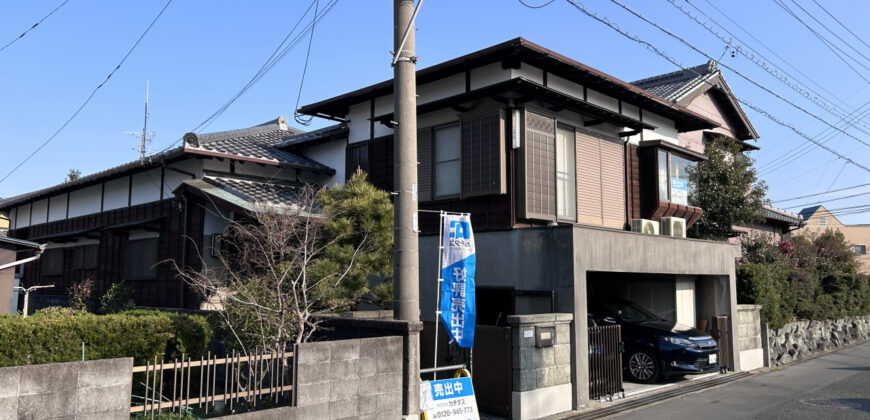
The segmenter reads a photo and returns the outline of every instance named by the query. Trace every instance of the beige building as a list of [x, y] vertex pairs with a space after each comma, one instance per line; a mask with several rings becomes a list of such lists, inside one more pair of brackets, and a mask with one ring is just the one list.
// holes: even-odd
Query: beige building
[[854, 252], [858, 255], [859, 264], [859, 272], [863, 274], [870, 274], [870, 256], [867, 252], [868, 245], [870, 245], [870, 224], [866, 224], [846, 225], [841, 222], [829, 211], [822, 205], [805, 208], [799, 213], [806, 222], [805, 226], [797, 232], [803, 233], [806, 232], [819, 233], [827, 229], [833, 229], [841, 231], [844, 235], [847, 242], [851, 245]]

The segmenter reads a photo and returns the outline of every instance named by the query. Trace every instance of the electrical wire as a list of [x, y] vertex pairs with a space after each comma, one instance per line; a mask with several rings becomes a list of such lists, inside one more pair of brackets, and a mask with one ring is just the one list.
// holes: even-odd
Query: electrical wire
[[[855, 136], [837, 127], [826, 120], [812, 113], [765, 86], [763, 84], [752, 79], [733, 67], [723, 63], [719, 64], [761, 89], [813, 118], [859, 142], [870, 148], [870, 143]], [[668, 30], [645, 16], [617, 0], [610, 0], [610, 1], [647, 23], [651, 25], [695, 51], [713, 61], [713, 57], [708, 54], [685, 39]]]
[[518, 0], [520, 4], [521, 4], [526, 7], [532, 9], [538, 9], [543, 8], [551, 4], [556, 0], [550, 0], [542, 4], [537, 6], [531, 5], [527, 3], [523, 0]]
[[819, 204], [837, 201], [843, 200], [847, 199], [866, 195], [870, 195], [870, 191], [867, 192], [859, 193], [847, 196], [830, 199], [823, 200], [815, 202], [811, 202], [799, 205], [789, 206], [785, 208], [798, 208], [798, 207], [802, 208], [814, 205]]
[[836, 17], [831, 13], [822, 5], [816, 0], [811, 0], [830, 17], [842, 27], [845, 29], [854, 37], [864, 45], [870, 49], [870, 46], [863, 39], [863, 38], [854, 33], [851, 29], [844, 24]]
[[39, 25], [45, 20], [52, 15], [67, 3], [70, 0], [65, 0], [62, 2], [50, 12], [41, 19], [35, 23], [21, 34], [0, 48], [0, 52], [1, 52], [22, 38]]
[[849, 190], [863, 187], [870, 186], [870, 183], [863, 183], [865, 184], [860, 184], [848, 187], [845, 187], [837, 189], [820, 192], [789, 198], [771, 201], [774, 203], [780, 202], [791, 201], [821, 195]]
[[313, 119], [313, 116], [303, 116], [298, 110], [305, 79], [308, 67], [313, 39], [318, 7], [319, 7], [319, 1], [315, 0], [315, 7], [314, 16], [312, 20], [309, 41], [307, 50], [302, 74], [300, 80], [299, 90], [298, 90], [296, 103], [294, 109], [294, 118], [296, 122], [305, 126], [310, 125]]
[[[607, 26], [627, 38], [644, 46], [649, 50], [664, 58], [673, 64], [687, 71], [694, 71], [699, 77], [702, 76], [690, 68], [683, 65], [678, 61], [649, 42], [624, 30], [620, 27], [606, 18], [602, 17], [591, 11], [575, 0], [565, 0], [579, 11], [593, 19]], [[735, 95], [735, 99], [739, 102], [769, 119], [775, 123], [791, 130], [796, 134], [818, 145], [825, 150], [833, 154], [859, 168], [870, 173], [870, 168], [842, 154], [831, 148], [820, 143], [790, 124], [783, 121], [767, 111]]]
[[101, 83], [95, 87], [87, 98], [67, 120], [49, 137], [38, 147], [13, 168], [4, 175], [0, 181], [0, 185], [22, 166], [53, 140], [72, 122], [94, 97], [98, 90], [104, 86], [109, 80], [120, 68], [160, 18], [173, 0], [168, 0], [160, 11], [120, 61]]

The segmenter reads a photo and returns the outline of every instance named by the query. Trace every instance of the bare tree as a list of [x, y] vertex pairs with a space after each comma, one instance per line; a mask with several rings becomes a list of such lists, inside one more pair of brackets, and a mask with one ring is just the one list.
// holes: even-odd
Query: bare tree
[[184, 280], [206, 298], [216, 303], [216, 308], [245, 355], [254, 347], [264, 350], [277, 351], [285, 349], [289, 344], [306, 342], [315, 331], [318, 323], [312, 314], [334, 309], [325, 297], [342, 283], [360, 255], [374, 251], [367, 236], [363, 235], [356, 241], [349, 262], [340, 267], [320, 263], [325, 250], [342, 239], [342, 235], [334, 235], [325, 230], [326, 217], [336, 217], [341, 215], [325, 214], [317, 199], [322, 190], [314, 185], [300, 188], [294, 206], [259, 205], [242, 220], [227, 220], [228, 225], [222, 238], [223, 246], [217, 267], [208, 267], [203, 259], [203, 269], [197, 270], [176, 268]]

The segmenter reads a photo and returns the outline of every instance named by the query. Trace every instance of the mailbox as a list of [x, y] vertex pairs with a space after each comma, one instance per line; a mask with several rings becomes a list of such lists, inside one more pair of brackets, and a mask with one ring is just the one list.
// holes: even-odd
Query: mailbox
[[555, 342], [555, 338], [556, 332], [554, 326], [535, 326], [535, 333], [536, 347], [540, 348], [553, 346]]

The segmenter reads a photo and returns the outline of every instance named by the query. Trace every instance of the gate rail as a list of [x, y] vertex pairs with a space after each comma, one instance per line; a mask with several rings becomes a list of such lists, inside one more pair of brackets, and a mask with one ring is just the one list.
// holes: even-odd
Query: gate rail
[[590, 399], [599, 399], [608, 397], [612, 399], [614, 395], [622, 393], [624, 398], [622, 357], [623, 347], [621, 337], [621, 325], [605, 325], [588, 327], [589, 355], [589, 387]]
[[[129, 413], [143, 413], [152, 415], [165, 411], [178, 412], [186, 411], [194, 406], [205, 407], [205, 413], [217, 402], [225, 402], [232, 411], [233, 403], [245, 402], [254, 405], [266, 395], [276, 399], [288, 397], [291, 404], [295, 404], [295, 365], [294, 360], [295, 350], [273, 353], [252, 353], [246, 356], [236, 352], [220, 358], [210, 354], [197, 360], [183, 357], [170, 362], [148, 362], [143, 366], [133, 366], [134, 389], [140, 384], [146, 395], [138, 396], [134, 394]], [[136, 375], [144, 372], [144, 378]]]

